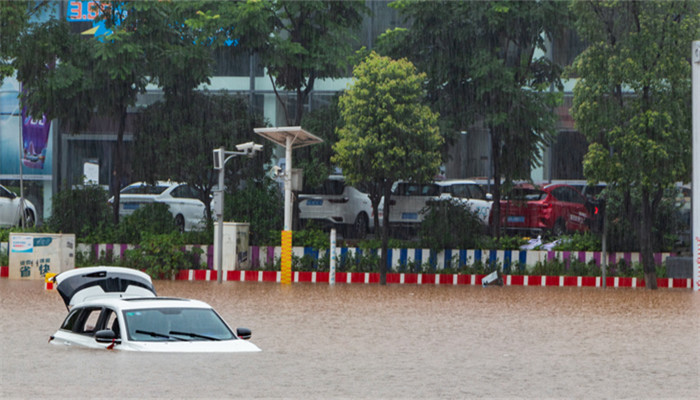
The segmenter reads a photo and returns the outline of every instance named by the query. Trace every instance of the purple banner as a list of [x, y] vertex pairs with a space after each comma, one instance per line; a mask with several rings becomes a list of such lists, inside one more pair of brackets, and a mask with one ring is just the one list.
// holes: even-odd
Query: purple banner
[[27, 116], [24, 109], [22, 112], [22, 134], [23, 148], [22, 163], [29, 168], [44, 169], [44, 162], [46, 158], [47, 147], [50, 129], [50, 121], [44, 116], [39, 120], [34, 120], [31, 116]]

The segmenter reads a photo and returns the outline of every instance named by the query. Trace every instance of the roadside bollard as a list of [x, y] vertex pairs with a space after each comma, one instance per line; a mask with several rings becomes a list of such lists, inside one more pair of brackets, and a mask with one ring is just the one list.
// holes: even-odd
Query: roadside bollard
[[44, 283], [45, 290], [53, 290], [54, 288], [54, 278], [57, 274], [48, 272], [45, 275], [45, 285]]

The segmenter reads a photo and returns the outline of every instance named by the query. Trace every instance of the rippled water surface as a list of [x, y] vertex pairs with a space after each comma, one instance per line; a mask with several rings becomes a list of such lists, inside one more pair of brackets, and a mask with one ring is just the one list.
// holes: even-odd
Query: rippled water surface
[[670, 290], [526, 287], [495, 287], [337, 284], [334, 288], [324, 284], [296, 284], [284, 287], [274, 283], [155, 281], [159, 295], [198, 298], [211, 304], [234, 327], [243, 326], [253, 329], [252, 341], [264, 350], [253, 354], [153, 354], [61, 348], [46, 341], [62, 322], [67, 312], [57, 292], [44, 290], [41, 282], [0, 279], [0, 398], [10, 398], [376, 398], [690, 398], [700, 398], [700, 294], [680, 289]]

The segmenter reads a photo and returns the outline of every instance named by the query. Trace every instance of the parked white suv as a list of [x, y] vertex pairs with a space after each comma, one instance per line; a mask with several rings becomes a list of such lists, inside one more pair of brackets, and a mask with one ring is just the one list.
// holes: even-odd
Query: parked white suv
[[457, 199], [470, 210], [476, 214], [484, 226], [488, 226], [493, 203], [491, 194], [485, 192], [481, 185], [474, 181], [470, 180], [446, 180], [435, 183], [440, 187], [441, 198], [453, 198]]
[[[389, 223], [392, 228], [418, 228], [424, 217], [424, 212], [429, 201], [444, 200], [451, 198], [457, 199], [470, 210], [476, 213], [483, 224], [487, 227], [490, 216], [493, 201], [491, 195], [484, 192], [483, 188], [476, 182], [471, 180], [445, 180], [421, 184], [405, 182], [397, 182], [392, 189]], [[383, 221], [384, 199], [379, 205], [380, 221]]]
[[346, 237], [364, 238], [368, 232], [373, 229], [373, 218], [371, 202], [368, 195], [354, 187], [346, 185], [344, 177], [340, 175], [331, 175], [318, 187], [310, 190], [299, 196], [300, 219], [304, 225], [314, 220], [325, 228], [334, 227], [341, 229]]

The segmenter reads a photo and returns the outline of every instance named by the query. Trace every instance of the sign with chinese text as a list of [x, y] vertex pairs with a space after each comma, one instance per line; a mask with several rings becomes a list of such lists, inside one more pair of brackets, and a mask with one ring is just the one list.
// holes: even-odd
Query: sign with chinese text
[[9, 279], [18, 279], [43, 280], [46, 274], [51, 273], [57, 274], [61, 272], [75, 267], [75, 234], [41, 234], [37, 233], [27, 234], [16, 234], [10, 233], [9, 267]]

